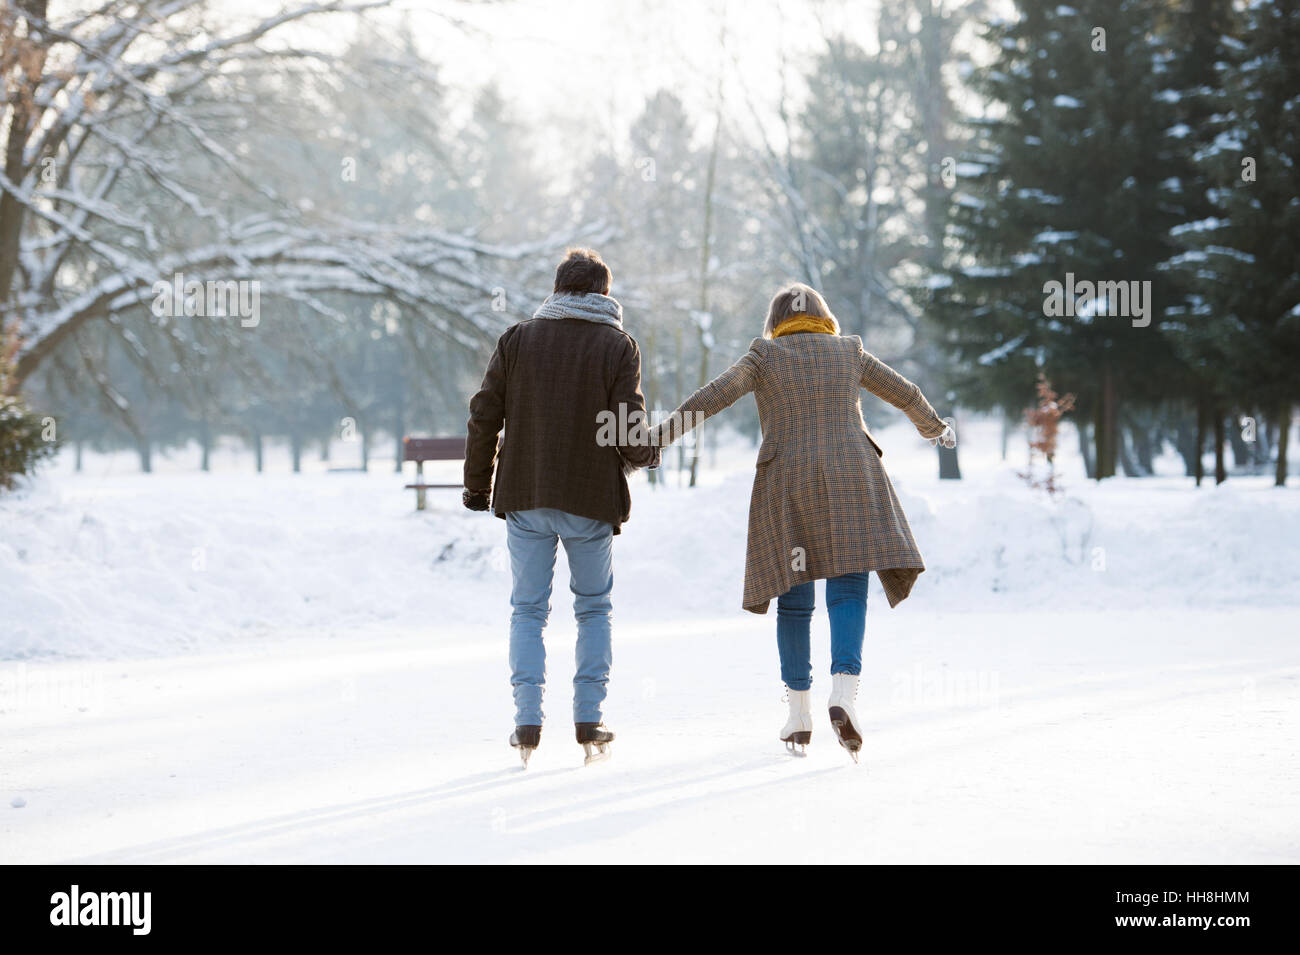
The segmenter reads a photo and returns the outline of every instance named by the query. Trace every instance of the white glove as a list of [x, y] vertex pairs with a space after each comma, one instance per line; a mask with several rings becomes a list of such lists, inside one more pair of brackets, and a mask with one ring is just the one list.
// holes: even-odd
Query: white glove
[[956, 444], [956, 437], [955, 432], [951, 426], [946, 426], [944, 431], [937, 437], [928, 439], [932, 447], [941, 443], [945, 449], [953, 449]]

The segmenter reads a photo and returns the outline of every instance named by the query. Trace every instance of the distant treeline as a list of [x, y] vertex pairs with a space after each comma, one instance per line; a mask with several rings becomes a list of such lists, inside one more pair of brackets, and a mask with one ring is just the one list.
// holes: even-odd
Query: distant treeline
[[[877, 43], [829, 32], [815, 48], [775, 65], [788, 79], [779, 103], [753, 100], [745, 85], [723, 82], [736, 63], [724, 48], [698, 88], [657, 90], [612, 137], [603, 117], [572, 117], [568, 169], [540, 162], [535, 143], [558, 132], [514, 107], [497, 87], [456, 89], [408, 42], [360, 16], [344, 52], [255, 69], [263, 35], [216, 31], [210, 53], [185, 59], [165, 52], [193, 48], [186, 12], [151, 23], [155, 61], [133, 59], [111, 24], [89, 19], [42, 32], [44, 3], [25, 3], [4, 18], [7, 130], [17, 191], [0, 210], [0, 296], [18, 384], [35, 415], [55, 418], [60, 441], [137, 449], [146, 469], [156, 448], [238, 434], [257, 448], [266, 436], [287, 437], [295, 457], [352, 427], [358, 435], [459, 434], [486, 355], [501, 330], [532, 312], [566, 243], [595, 245], [611, 265], [629, 331], [641, 342], [648, 404], [666, 410], [738, 356], [760, 330], [768, 296], [792, 278], [822, 289], [846, 332], [921, 384], [943, 415], [981, 409], [1019, 422], [1041, 374], [1077, 400], [1072, 414], [1091, 477], [1150, 474], [1161, 449], [1172, 445], [1199, 479], [1205, 449], [1215, 450], [1215, 471], [1274, 469], [1281, 484], [1300, 374], [1300, 16], [1291, 5], [1213, 0], [1021, 2], [1007, 21], [989, 22], [984, 2], [882, 0]], [[180, 284], [179, 277], [259, 283], [257, 320], [158, 311], [154, 282]], [[68, 30], [150, 80], [147, 94], [65, 51]], [[959, 477], [958, 449], [937, 451], [941, 475]], [[72, 111], [63, 88], [107, 89]], [[729, 419], [752, 432], [758, 419], [749, 405]], [[73, 134], [41, 138], [62, 117]]]

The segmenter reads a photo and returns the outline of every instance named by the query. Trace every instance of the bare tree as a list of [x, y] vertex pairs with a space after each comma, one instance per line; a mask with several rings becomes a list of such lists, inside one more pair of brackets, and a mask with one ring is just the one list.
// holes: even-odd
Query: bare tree
[[[210, 0], [108, 0], [53, 21], [48, 15], [49, 0], [18, 0], [0, 10], [0, 68], [6, 84], [0, 126], [5, 152], [0, 184], [0, 322], [17, 326], [20, 346], [13, 388], [88, 324], [141, 313], [155, 284], [176, 275], [258, 281], [263, 295], [286, 297], [329, 315], [328, 294], [383, 296], [426, 319], [441, 335], [478, 348], [506, 323], [492, 302], [513, 283], [502, 278], [503, 267], [556, 245], [560, 236], [508, 247], [425, 226], [372, 225], [313, 213], [261, 180], [231, 135], [259, 105], [244, 93], [254, 80], [343, 69], [338, 54], [297, 46], [285, 36], [291, 24], [361, 14], [389, 0], [322, 0], [284, 5], [247, 23], [234, 23]], [[224, 335], [238, 335], [239, 323], [223, 323]], [[177, 343], [188, 334], [177, 325], [170, 332]]]

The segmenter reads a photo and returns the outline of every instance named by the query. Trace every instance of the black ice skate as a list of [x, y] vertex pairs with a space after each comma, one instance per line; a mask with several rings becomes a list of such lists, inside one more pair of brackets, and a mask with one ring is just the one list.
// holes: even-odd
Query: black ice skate
[[526, 770], [531, 753], [536, 749], [540, 741], [541, 725], [518, 725], [510, 737], [509, 742], [511, 746], [519, 750], [523, 766]]
[[585, 753], [585, 764], [589, 765], [594, 762], [606, 759], [610, 756], [610, 743], [615, 739], [615, 734], [602, 723], [594, 722], [580, 722], [575, 724], [575, 734], [578, 743], [582, 745]]

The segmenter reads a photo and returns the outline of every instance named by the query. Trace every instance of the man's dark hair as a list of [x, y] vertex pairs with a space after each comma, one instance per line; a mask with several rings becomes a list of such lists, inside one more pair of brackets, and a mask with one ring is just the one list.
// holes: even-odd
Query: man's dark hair
[[554, 288], [555, 293], [585, 294], [590, 293], [609, 294], [613, 274], [595, 250], [583, 248], [566, 249], [566, 259], [557, 267]]

